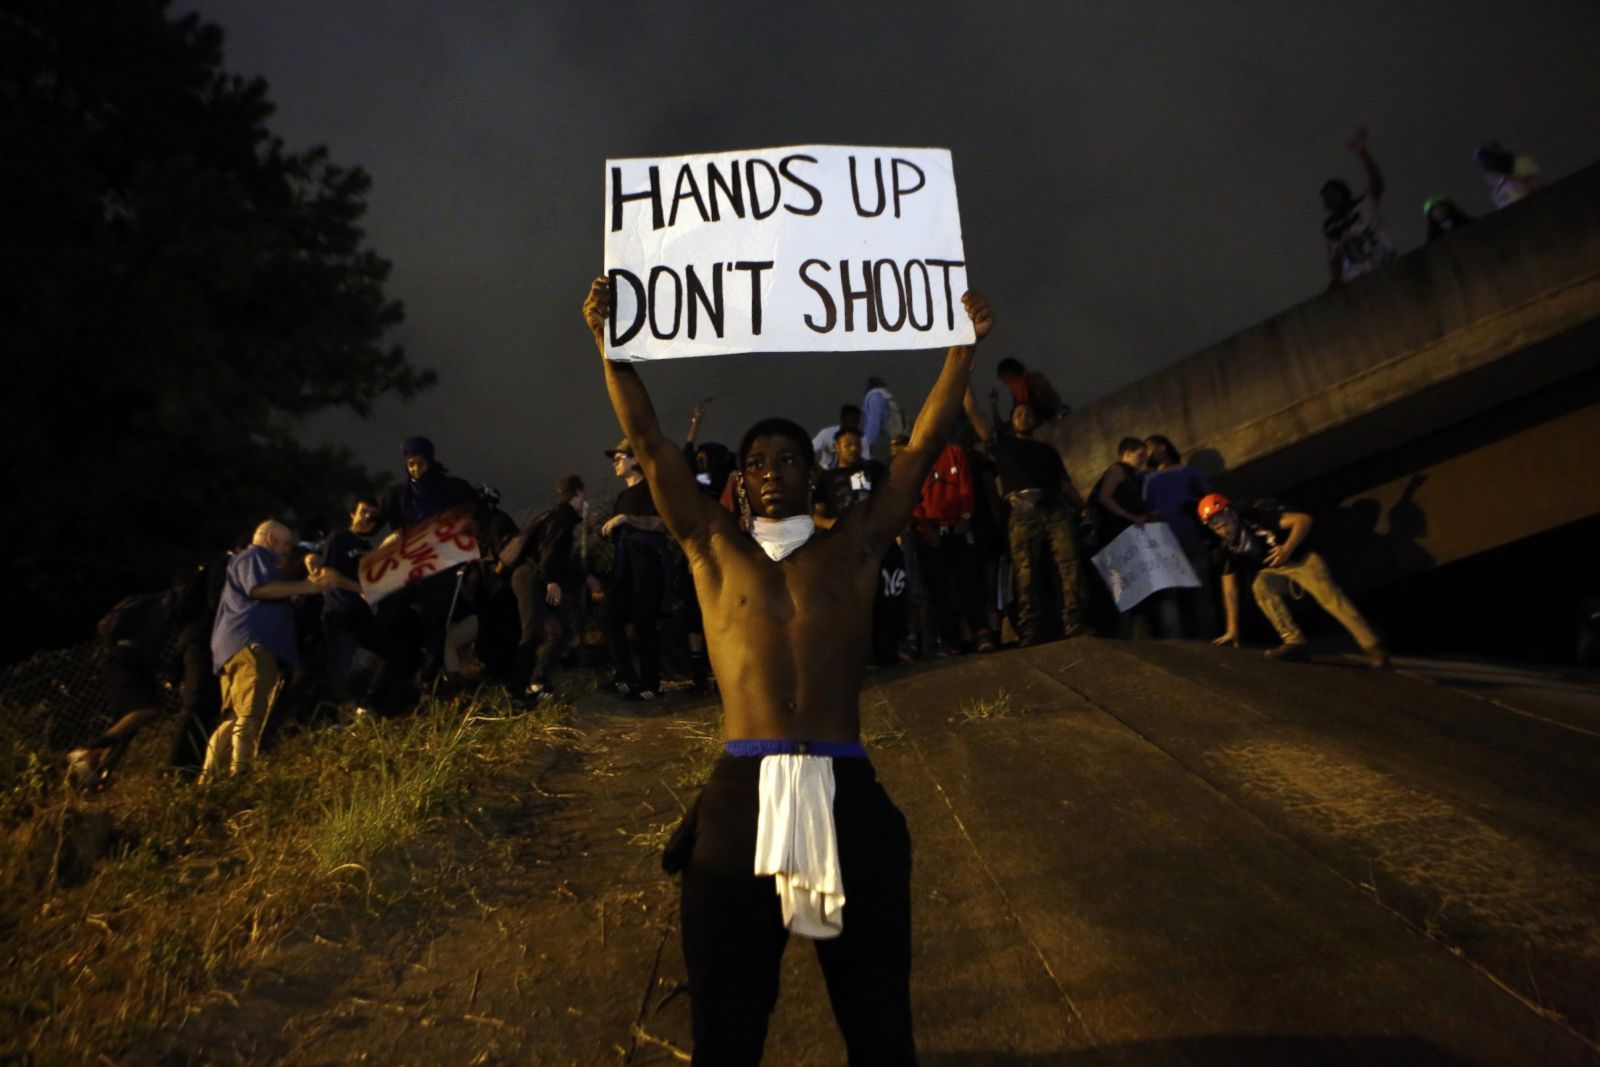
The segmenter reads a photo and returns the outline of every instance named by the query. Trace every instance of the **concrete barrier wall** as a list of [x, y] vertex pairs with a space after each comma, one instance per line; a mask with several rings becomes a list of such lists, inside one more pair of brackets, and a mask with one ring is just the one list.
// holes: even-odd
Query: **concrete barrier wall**
[[[1316, 297], [1077, 411], [1058, 428], [1057, 438], [1074, 478], [1086, 486], [1113, 461], [1116, 441], [1129, 434], [1166, 433], [1186, 453], [1213, 451], [1231, 475], [1278, 456], [1268, 484], [1252, 484], [1252, 491], [1273, 491], [1322, 476], [1361, 452], [1360, 432], [1338, 450], [1299, 447], [1339, 427], [1393, 410], [1396, 418], [1415, 422], [1419, 435], [1508, 399], [1505, 389], [1535, 388], [1596, 360], [1592, 325], [1600, 322], [1600, 165], [1594, 165], [1344, 288]], [[1449, 406], [1405, 402], [1531, 350], [1540, 353], [1539, 362], [1513, 374], [1477, 374], [1485, 386], [1476, 393], [1457, 388]], [[1397, 438], [1392, 424], [1387, 433], [1370, 435], [1373, 449], [1392, 448]]]

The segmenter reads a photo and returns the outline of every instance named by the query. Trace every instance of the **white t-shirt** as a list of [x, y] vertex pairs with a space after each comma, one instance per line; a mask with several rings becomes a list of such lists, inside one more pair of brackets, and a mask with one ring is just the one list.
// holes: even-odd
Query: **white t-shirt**
[[1389, 262], [1395, 257], [1395, 250], [1379, 215], [1377, 202], [1364, 193], [1357, 198], [1343, 211], [1324, 220], [1324, 231], [1330, 261], [1339, 263], [1342, 281], [1348, 282]]
[[837, 468], [837, 450], [834, 441], [840, 427], [836, 424], [827, 427], [817, 433], [812, 442], [817, 464], [821, 469], [830, 470]]
[[1512, 173], [1508, 175], [1485, 173], [1484, 177], [1489, 186], [1489, 197], [1495, 209], [1501, 209], [1522, 199], [1539, 187], [1542, 182], [1541, 172], [1536, 162], [1526, 155], [1517, 155], [1514, 160]]

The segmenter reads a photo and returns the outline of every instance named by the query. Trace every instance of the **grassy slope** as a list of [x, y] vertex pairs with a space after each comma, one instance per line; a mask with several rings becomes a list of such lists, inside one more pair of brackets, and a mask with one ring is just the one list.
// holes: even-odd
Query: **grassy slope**
[[118, 1053], [178, 1019], [205, 997], [328, 909], [351, 906], [386, 907], [424, 889], [418, 869], [379, 871], [389, 856], [453, 810], [482, 776], [561, 742], [570, 708], [556, 706], [535, 715], [510, 715], [501, 692], [436, 704], [429, 713], [345, 731], [320, 731], [294, 737], [262, 759], [252, 779], [206, 787], [124, 772], [113, 791], [92, 800], [71, 795], [23, 746], [0, 742], [0, 957], [0, 1061], [32, 1063], [83, 1062]]

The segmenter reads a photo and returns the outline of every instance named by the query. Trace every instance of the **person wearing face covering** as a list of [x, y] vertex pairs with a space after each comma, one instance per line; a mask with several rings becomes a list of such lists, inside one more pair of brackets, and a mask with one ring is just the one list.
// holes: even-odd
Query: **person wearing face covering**
[[[722, 697], [726, 752], [666, 849], [664, 866], [683, 875], [681, 910], [696, 1063], [758, 1063], [778, 989], [781, 955], [790, 932], [813, 938], [851, 1064], [889, 1065], [915, 1063], [910, 1002], [910, 841], [904, 819], [878, 783], [860, 739], [860, 695], [866, 671], [878, 562], [908, 521], [932, 466], [960, 413], [975, 346], [952, 347], [905, 448], [894, 458], [881, 482], [828, 529], [816, 529], [811, 516], [815, 473], [811, 436], [789, 419], [762, 419], [746, 432], [738, 450], [738, 491], [752, 530], [700, 490], [680, 448], [663, 433], [635, 366], [602, 358], [607, 390], [667, 529], [687, 554], [704, 614], [707, 645]], [[583, 311], [602, 357], [612, 296], [607, 277], [593, 281]], [[986, 300], [969, 292], [962, 299], [980, 341], [993, 326]]]

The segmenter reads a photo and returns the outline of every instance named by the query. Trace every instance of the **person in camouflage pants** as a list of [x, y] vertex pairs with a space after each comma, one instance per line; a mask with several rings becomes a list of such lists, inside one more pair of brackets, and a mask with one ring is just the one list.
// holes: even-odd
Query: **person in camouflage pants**
[[1064, 634], [1071, 638], [1084, 630], [1079, 592], [1078, 557], [1071, 514], [1064, 503], [1053, 507], [1044, 503], [1029, 503], [1026, 493], [1012, 493], [1008, 529], [1009, 548], [1016, 578], [1017, 600], [1016, 626], [1025, 645], [1038, 640], [1039, 591], [1037, 567], [1042, 563], [1042, 551], [1048, 546], [1060, 578]]
[[1074, 514], [1084, 511], [1084, 501], [1075, 488], [1056, 447], [1033, 437], [1038, 424], [1033, 408], [1025, 403], [1013, 406], [1009, 428], [1003, 429], [980, 411], [969, 388], [963, 400], [968, 419], [979, 438], [990, 445], [1001, 488], [1009, 508], [1008, 541], [1017, 587], [1017, 631], [1024, 646], [1039, 642], [1039, 569], [1044, 547], [1048, 545], [1060, 577], [1064, 637], [1077, 637], [1089, 632], [1083, 620], [1079, 586]]

